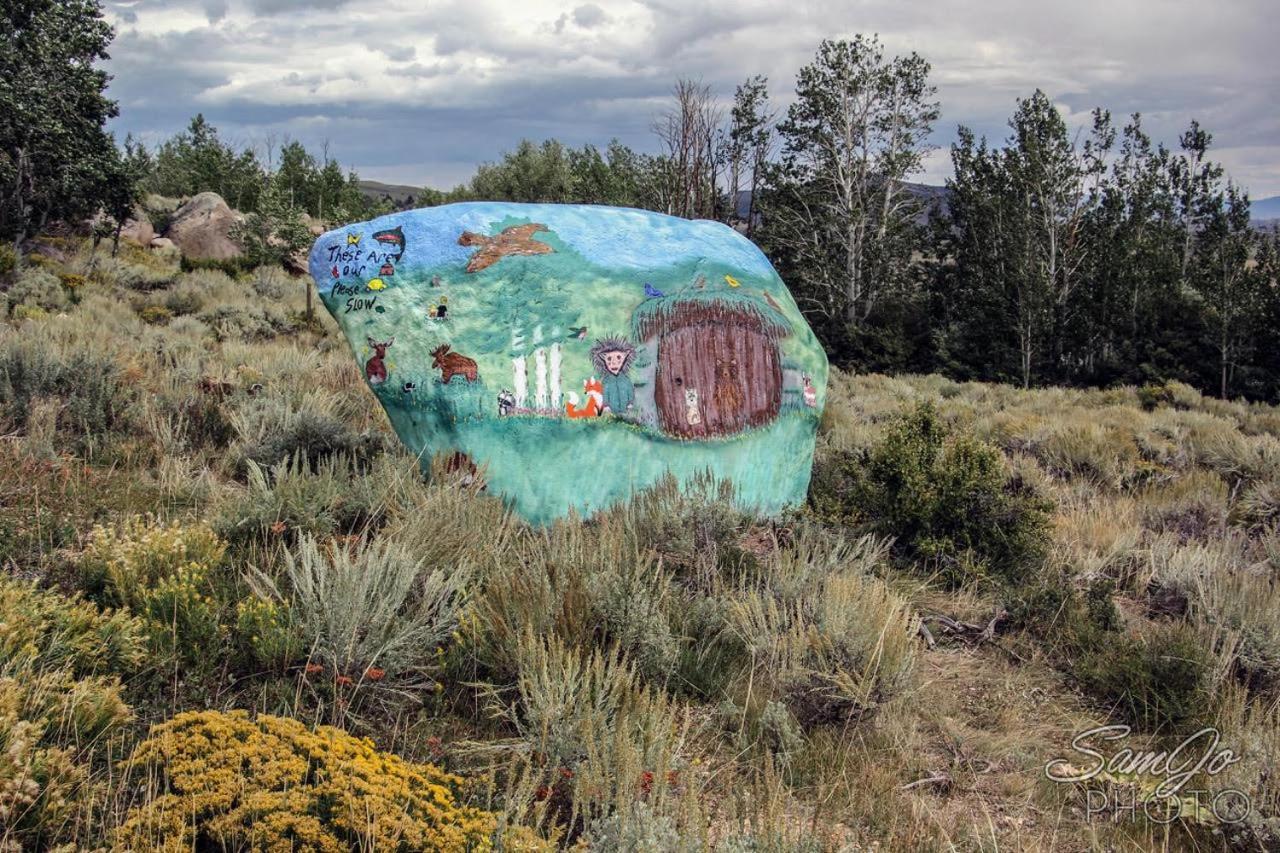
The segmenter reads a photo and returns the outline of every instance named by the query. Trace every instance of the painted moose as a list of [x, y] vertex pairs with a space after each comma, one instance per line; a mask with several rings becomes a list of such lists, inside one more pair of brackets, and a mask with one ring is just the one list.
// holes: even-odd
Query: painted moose
[[452, 351], [450, 345], [444, 344], [432, 351], [432, 368], [442, 370], [442, 384], [448, 384], [455, 375], [463, 375], [468, 382], [475, 382], [478, 377], [477, 363], [472, 359]]

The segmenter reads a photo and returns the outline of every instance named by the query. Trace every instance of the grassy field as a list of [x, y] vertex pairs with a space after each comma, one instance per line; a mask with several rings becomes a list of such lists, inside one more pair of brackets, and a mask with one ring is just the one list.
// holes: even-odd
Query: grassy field
[[[537, 530], [517, 521], [483, 486], [436, 467], [429, 478], [399, 444], [329, 318], [306, 322], [304, 283], [265, 269], [235, 280], [125, 245], [116, 259], [65, 243], [9, 275], [0, 350], [0, 849], [282, 849], [883, 850], [1266, 850], [1280, 843], [1280, 627], [1280, 409], [1213, 400], [1180, 385], [1081, 391], [961, 384], [936, 376], [833, 376], [807, 508], [764, 520], [735, 510], [715, 481], [661, 482], [628, 505]], [[1238, 824], [1190, 807], [1169, 823], [1088, 813], [1103, 797], [1141, 803], [1160, 776], [1118, 773], [1072, 784], [1047, 781], [1045, 763], [1070, 752], [1075, 734], [1108, 722], [1132, 726], [1129, 748], [1170, 747], [1208, 725], [1240, 759], [1220, 773], [1198, 772], [1186, 789], [1242, 791], [1252, 808]]]

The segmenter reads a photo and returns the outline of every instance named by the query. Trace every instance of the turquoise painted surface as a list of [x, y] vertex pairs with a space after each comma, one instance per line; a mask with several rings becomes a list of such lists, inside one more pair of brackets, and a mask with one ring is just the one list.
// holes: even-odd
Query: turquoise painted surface
[[[460, 451], [484, 468], [489, 488], [505, 496], [517, 512], [534, 523], [606, 507], [671, 473], [684, 482], [707, 471], [733, 482], [741, 505], [771, 514], [805, 499], [818, 421], [826, 394], [827, 358], [776, 272], [755, 246], [728, 227], [634, 210], [590, 206], [466, 203], [399, 213], [329, 232], [316, 241], [309, 264], [323, 302], [341, 326], [374, 392], [406, 447], [426, 460], [440, 452]], [[702, 428], [656, 403], [657, 386], [673, 368], [674, 339], [645, 329], [689, 327], [691, 336], [712, 335], [705, 309], [714, 308], [738, 340], [741, 328], [763, 329], [750, 346], [769, 349], [780, 368], [781, 386], [768, 385], [771, 406], [764, 412], [751, 399], [760, 382], [747, 358], [732, 368], [741, 395], [724, 398], [706, 383], [689, 407], [694, 422], [740, 402], [753, 423], [718, 435], [690, 437], [683, 432]], [[588, 391], [593, 378], [609, 384], [608, 400], [630, 400], [627, 410], [595, 414]], [[602, 338], [628, 346], [626, 365], [615, 376], [599, 351]], [[538, 254], [499, 254], [495, 248], [512, 247]], [[573, 410], [588, 417], [568, 417], [570, 395], [577, 396]]]

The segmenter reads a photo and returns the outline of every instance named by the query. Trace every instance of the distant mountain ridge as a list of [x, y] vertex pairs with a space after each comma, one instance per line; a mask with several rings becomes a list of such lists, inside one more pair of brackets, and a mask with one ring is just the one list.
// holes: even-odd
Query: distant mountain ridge
[[1280, 220], [1280, 196], [1274, 196], [1253, 201], [1250, 206], [1252, 220], [1257, 224], [1271, 220]]
[[375, 200], [379, 200], [389, 197], [396, 206], [421, 199], [425, 192], [424, 188], [405, 185], [389, 184], [371, 180], [362, 180], [358, 182], [359, 189], [366, 197]]

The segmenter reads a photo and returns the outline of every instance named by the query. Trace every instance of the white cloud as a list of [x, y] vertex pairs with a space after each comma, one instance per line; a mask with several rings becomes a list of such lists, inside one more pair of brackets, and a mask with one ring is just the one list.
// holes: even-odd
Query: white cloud
[[1193, 117], [1214, 131], [1219, 158], [1258, 196], [1280, 193], [1280, 65], [1268, 59], [1273, 48], [1266, 0], [1223, 0], [1209, 16], [1201, 6], [1152, 0], [1084, 0], [1071, 4], [968, 0], [913, 5], [895, 0], [799, 0], [783, 4], [768, 0], [597, 0], [585, 3], [561, 0], [383, 0], [376, 4], [318, 0], [133, 0], [108, 4], [120, 34], [112, 52], [113, 92], [123, 102], [118, 128], [158, 137], [178, 130], [195, 110], [242, 139], [286, 132], [312, 144], [329, 137], [333, 154], [371, 176], [447, 185], [526, 136], [603, 144], [613, 135], [641, 148], [650, 148], [649, 121], [677, 76], [700, 77], [725, 96], [749, 74], [769, 74], [775, 96], [784, 102], [796, 69], [809, 60], [820, 39], [878, 31], [890, 52], [918, 51], [932, 63], [943, 112], [924, 179], [936, 181], [946, 175], [946, 150], [959, 123], [1000, 140], [1016, 99], [1042, 87], [1078, 123], [1098, 104], [1118, 117], [1141, 109], [1149, 132], [1169, 144]]

